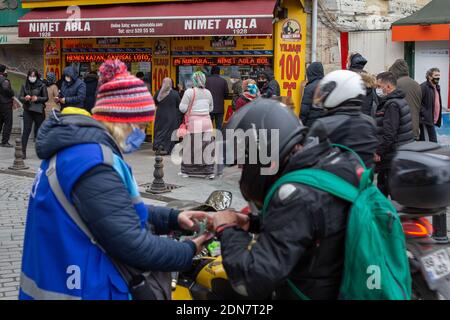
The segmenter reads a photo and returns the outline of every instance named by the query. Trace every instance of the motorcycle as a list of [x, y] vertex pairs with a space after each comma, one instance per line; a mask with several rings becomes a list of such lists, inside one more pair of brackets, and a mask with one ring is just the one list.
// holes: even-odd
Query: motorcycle
[[[393, 202], [398, 211], [405, 234], [407, 255], [409, 260], [412, 283], [412, 300], [427, 300], [450, 299], [450, 245], [447, 235], [446, 216], [447, 208], [450, 204], [450, 195], [447, 195], [450, 185], [450, 150], [443, 152], [438, 144], [430, 143], [414, 142], [400, 148], [393, 161], [391, 174], [390, 185]], [[189, 300], [244, 299], [232, 289], [222, 264], [220, 253], [220, 244], [216, 238], [199, 254], [195, 257], [191, 268], [188, 272], [174, 273], [172, 285], [174, 300]], [[181, 210], [200, 210], [210, 212], [215, 212], [227, 209], [231, 206], [232, 194], [226, 191], [214, 191], [204, 204], [194, 204], [190, 201], [177, 201], [169, 203], [167, 206]], [[433, 226], [428, 219], [430, 217], [439, 222]], [[249, 214], [251, 210], [247, 207], [240, 212]]]
[[[405, 234], [407, 254], [410, 264], [410, 269], [412, 280], [412, 299], [425, 300], [450, 299], [450, 245], [447, 235], [447, 223], [446, 218], [447, 208], [450, 204], [450, 196], [448, 192], [450, 184], [450, 150], [442, 149], [438, 144], [427, 142], [415, 142], [400, 147], [397, 154], [392, 163], [390, 183], [391, 196], [399, 214]], [[430, 223], [429, 218], [433, 219], [433, 224]]]

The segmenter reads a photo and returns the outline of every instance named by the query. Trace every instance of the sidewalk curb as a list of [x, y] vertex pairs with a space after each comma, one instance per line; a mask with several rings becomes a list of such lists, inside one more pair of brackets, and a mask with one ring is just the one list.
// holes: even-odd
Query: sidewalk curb
[[[22, 177], [33, 178], [34, 180], [36, 173], [37, 172], [26, 170], [17, 170], [6, 169], [0, 168], [0, 174], [4, 174]], [[183, 199], [178, 199], [161, 195], [153, 194], [152, 194], [145, 192], [140, 191], [141, 197], [143, 198], [164, 202], [180, 201]]]

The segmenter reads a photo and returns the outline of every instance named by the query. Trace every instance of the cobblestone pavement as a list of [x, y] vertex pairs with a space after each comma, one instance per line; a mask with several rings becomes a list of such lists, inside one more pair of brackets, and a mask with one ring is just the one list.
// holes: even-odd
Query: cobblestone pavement
[[20, 177], [1, 174], [0, 177], [0, 300], [6, 300], [17, 299], [20, 276], [22, 249], [26, 210], [28, 203], [28, 195], [31, 189], [33, 179], [25, 177]]

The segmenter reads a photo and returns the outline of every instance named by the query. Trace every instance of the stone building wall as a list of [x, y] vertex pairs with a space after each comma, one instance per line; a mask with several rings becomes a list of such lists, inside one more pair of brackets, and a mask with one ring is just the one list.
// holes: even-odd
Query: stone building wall
[[[318, 27], [317, 59], [323, 63], [326, 71], [327, 72], [341, 68], [341, 61], [339, 44], [340, 38], [340, 32], [376, 30], [389, 30], [392, 23], [399, 19], [411, 15], [432, 0], [319, 0], [319, 7], [318, 12], [319, 16]], [[311, 15], [309, 13], [308, 20], [307, 64], [310, 62], [311, 52]], [[306, 1], [306, 12], [311, 13], [311, 6], [311, 1]]]

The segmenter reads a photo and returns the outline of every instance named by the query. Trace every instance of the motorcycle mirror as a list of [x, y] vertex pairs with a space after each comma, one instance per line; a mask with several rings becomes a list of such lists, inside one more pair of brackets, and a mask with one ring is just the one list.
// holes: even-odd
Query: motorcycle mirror
[[232, 200], [232, 193], [228, 191], [221, 190], [217, 190], [217, 191], [212, 192], [206, 201], [206, 204], [213, 207], [216, 211], [222, 211], [227, 209], [231, 206]]

